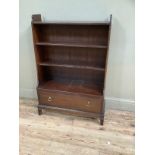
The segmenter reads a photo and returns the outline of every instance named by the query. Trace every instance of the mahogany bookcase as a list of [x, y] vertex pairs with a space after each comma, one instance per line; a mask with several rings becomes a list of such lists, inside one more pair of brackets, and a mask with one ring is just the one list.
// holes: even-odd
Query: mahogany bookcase
[[32, 16], [32, 27], [33, 39], [36, 62], [37, 73], [38, 81], [37, 91], [39, 103], [38, 106], [38, 112], [40, 116], [42, 114], [42, 110], [47, 108], [61, 112], [64, 112], [76, 114], [82, 116], [100, 119], [100, 124], [103, 125], [104, 119], [105, 104], [104, 101], [105, 79], [106, 75], [109, 44], [112, 18], [111, 14], [109, 21], [101, 22], [52, 22], [42, 21], [40, 13]]

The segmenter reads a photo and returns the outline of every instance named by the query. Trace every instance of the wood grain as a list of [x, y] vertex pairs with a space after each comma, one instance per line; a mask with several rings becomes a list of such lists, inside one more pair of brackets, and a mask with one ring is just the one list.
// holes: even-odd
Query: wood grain
[[20, 155], [74, 155], [78, 154], [83, 155], [134, 155], [134, 113], [122, 111], [109, 110], [105, 112], [105, 120], [104, 127], [95, 122], [100, 121], [96, 119], [91, 119], [66, 115], [49, 111], [49, 110], [44, 111], [43, 115], [39, 116], [37, 112], [37, 106], [38, 102], [36, 100], [32, 100], [20, 99]]

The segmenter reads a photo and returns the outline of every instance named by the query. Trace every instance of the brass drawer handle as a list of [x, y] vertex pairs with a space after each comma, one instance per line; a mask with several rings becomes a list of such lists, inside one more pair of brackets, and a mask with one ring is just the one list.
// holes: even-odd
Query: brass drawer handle
[[48, 99], [49, 102], [52, 101], [52, 97], [49, 96]]
[[90, 106], [90, 101], [88, 101], [86, 106]]

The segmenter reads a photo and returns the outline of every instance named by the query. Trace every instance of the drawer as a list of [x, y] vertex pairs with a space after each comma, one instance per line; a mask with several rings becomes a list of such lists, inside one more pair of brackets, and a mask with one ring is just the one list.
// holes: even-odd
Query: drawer
[[54, 106], [64, 108], [74, 109], [89, 112], [96, 112], [94, 113], [100, 112], [101, 108], [102, 99], [102, 95], [101, 97], [88, 97], [76, 95], [68, 94], [53, 92], [48, 92], [38, 91], [39, 103], [41, 104]]

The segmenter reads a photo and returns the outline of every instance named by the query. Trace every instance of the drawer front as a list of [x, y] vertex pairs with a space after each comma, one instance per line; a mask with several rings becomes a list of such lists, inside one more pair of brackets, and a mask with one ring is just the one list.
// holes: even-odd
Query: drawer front
[[82, 97], [78, 95], [74, 95], [59, 93], [51, 92], [53, 93], [45, 92], [38, 92], [39, 100], [40, 104], [56, 106], [57, 107], [67, 108], [72, 109], [80, 110], [88, 112], [100, 112], [101, 108], [102, 97]]

